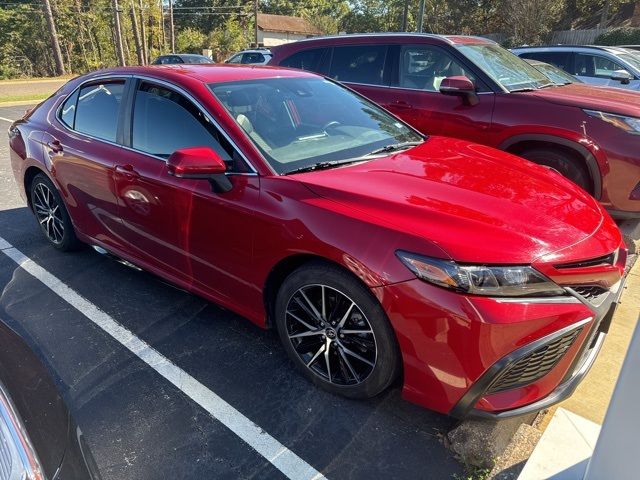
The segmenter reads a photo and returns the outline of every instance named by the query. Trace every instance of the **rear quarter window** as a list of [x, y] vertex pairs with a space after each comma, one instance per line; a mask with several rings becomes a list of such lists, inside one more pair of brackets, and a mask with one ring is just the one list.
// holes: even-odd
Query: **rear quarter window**
[[335, 79], [342, 82], [349, 82], [376, 85], [383, 85], [383, 78], [386, 54], [388, 49], [387, 45], [359, 45], [355, 46], [342, 46], [334, 48], [330, 70], [330, 76]]
[[297, 52], [281, 61], [280, 65], [285, 67], [294, 68], [315, 72], [319, 72], [320, 61], [327, 50], [326, 48], [317, 48], [313, 49], [310, 49]]

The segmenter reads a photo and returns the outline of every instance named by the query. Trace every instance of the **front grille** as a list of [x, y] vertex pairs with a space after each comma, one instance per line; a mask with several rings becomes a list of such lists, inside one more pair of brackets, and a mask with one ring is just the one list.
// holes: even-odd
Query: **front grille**
[[575, 285], [569, 287], [595, 307], [597, 307], [601, 305], [607, 297], [610, 292], [606, 289], [600, 286], [594, 285]]
[[597, 266], [606, 265], [614, 265], [616, 258], [616, 252], [612, 252], [612, 253], [598, 257], [590, 259], [560, 264], [557, 264], [554, 266], [558, 269], [564, 269], [581, 268]]
[[487, 391], [487, 394], [492, 394], [506, 390], [519, 388], [537, 381], [551, 371], [560, 360], [576, 339], [582, 330], [582, 328], [577, 328], [536, 349], [527, 355], [516, 361], [506, 368], [503, 372], [491, 385]]

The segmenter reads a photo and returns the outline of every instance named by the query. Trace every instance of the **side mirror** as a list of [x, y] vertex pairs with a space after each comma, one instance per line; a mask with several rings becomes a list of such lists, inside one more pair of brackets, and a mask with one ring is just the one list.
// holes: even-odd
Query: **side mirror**
[[216, 192], [225, 192], [231, 190], [232, 184], [225, 174], [226, 170], [226, 165], [220, 156], [210, 148], [206, 147], [191, 147], [177, 150], [171, 154], [167, 161], [168, 174], [177, 178], [194, 179], [206, 179], [211, 183], [212, 189]]
[[610, 79], [615, 81], [619, 81], [621, 84], [626, 85], [630, 83], [630, 81], [634, 79], [633, 75], [631, 75], [628, 71], [624, 70], [615, 70], [611, 75]]
[[475, 86], [469, 78], [465, 76], [450, 76], [443, 79], [440, 85], [439, 90], [441, 94], [460, 96], [465, 104], [472, 106], [478, 104], [479, 100], [475, 90]]

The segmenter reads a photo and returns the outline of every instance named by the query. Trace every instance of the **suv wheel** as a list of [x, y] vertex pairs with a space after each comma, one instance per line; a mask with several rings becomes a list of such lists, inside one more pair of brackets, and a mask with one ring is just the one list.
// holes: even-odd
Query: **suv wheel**
[[275, 311], [277, 328], [284, 347], [292, 361], [313, 383], [330, 392], [352, 398], [367, 398], [375, 396], [387, 388], [396, 377], [399, 366], [399, 353], [394, 333], [383, 309], [367, 288], [346, 272], [332, 266], [319, 263], [312, 263], [299, 268], [286, 279], [278, 292]]
[[554, 149], [546, 148], [536, 148], [521, 152], [520, 156], [537, 164], [547, 166], [554, 169], [564, 176], [569, 179], [588, 192], [592, 193], [591, 182], [590, 177], [585, 167], [574, 157], [569, 154]]

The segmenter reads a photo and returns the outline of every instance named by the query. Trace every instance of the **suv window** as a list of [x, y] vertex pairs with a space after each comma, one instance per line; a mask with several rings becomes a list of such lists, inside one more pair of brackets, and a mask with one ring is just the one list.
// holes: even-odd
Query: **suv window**
[[124, 81], [92, 84], [80, 89], [77, 99], [75, 118], [73, 128], [77, 131], [99, 138], [115, 142], [117, 132], [118, 116], [124, 90]]
[[527, 52], [520, 55], [523, 58], [536, 60], [548, 63], [568, 72], [572, 69], [571, 62], [571, 52]]
[[261, 63], [265, 61], [265, 57], [262, 53], [254, 52], [248, 52], [243, 55], [241, 63], [246, 64], [254, 64]]
[[136, 93], [134, 105], [132, 135], [132, 147], [143, 152], [166, 159], [176, 150], [189, 147], [206, 146], [217, 152], [226, 163], [230, 171], [241, 172], [248, 171], [247, 167], [232, 146], [203, 113], [200, 109], [182, 95], [164, 87], [147, 82], [142, 82]]
[[376, 85], [383, 85], [383, 76], [385, 60], [388, 47], [379, 45], [362, 45], [360, 46], [351, 46], [335, 47], [334, 50], [329, 75], [333, 78], [339, 81]]
[[317, 72], [319, 71], [319, 65], [323, 55], [327, 49], [325, 48], [318, 48], [314, 49], [311, 49], [300, 51], [284, 59], [280, 64], [281, 66]]
[[623, 66], [614, 62], [603, 56], [579, 53], [575, 53], [575, 71], [574, 75], [591, 77], [604, 78], [608, 79], [617, 70], [626, 70]]
[[402, 47], [400, 55], [399, 82], [399, 87], [417, 89], [435, 92], [439, 90], [440, 84], [445, 77], [452, 76], [466, 76], [475, 83], [477, 83], [474, 75], [462, 67], [459, 62], [441, 48], [433, 46], [420, 45], [422, 46], [406, 46]]
[[237, 54], [231, 57], [226, 63], [233, 63], [231, 64], [241, 63], [242, 57], [243, 59], [243, 54], [241, 53], [239, 54]]

